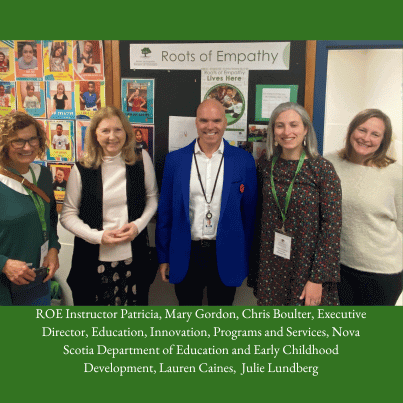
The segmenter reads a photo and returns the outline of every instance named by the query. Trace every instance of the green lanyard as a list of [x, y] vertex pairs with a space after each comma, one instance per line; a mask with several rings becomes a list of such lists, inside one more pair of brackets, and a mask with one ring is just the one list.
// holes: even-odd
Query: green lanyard
[[[44, 242], [46, 242], [48, 238], [47, 235], [47, 227], [45, 217], [45, 207], [44, 203], [42, 199], [39, 195], [34, 194], [30, 189], [25, 186], [24, 187], [25, 189], [32, 199], [38, 212], [39, 217], [41, 224], [43, 234], [44, 238]], [[33, 182], [36, 187], [37, 183], [36, 178], [34, 172], [30, 166], [29, 168], [33, 178]]]
[[294, 177], [291, 182], [287, 191], [286, 195], [284, 213], [282, 210], [279, 203], [276, 190], [275, 188], [273, 176], [273, 172], [274, 166], [279, 156], [275, 156], [272, 161], [271, 170], [271, 177], [270, 175], [271, 183], [271, 187], [273, 195], [274, 198], [281, 213], [283, 224], [282, 230], [284, 233], [284, 223], [286, 219], [286, 215], [291, 196], [292, 191], [294, 182], [298, 173], [299, 173], [302, 167], [304, 161], [305, 155], [305, 151], [303, 151], [300, 157]]

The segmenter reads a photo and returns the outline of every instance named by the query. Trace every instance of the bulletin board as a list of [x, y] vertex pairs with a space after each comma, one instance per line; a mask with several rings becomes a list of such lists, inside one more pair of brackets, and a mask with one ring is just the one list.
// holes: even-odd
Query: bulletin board
[[[142, 43], [152, 44], [157, 43], [161, 44], [161, 41], [134, 41], [124, 40], [114, 44], [115, 48], [113, 67], [114, 104], [119, 107], [119, 96], [116, 92], [122, 79], [154, 79], [154, 87], [154, 163], [159, 186], [161, 185], [164, 162], [168, 152], [169, 126], [169, 116], [195, 117], [196, 108], [200, 104], [201, 92], [201, 70], [174, 70], [130, 69], [130, 45]], [[310, 95], [313, 90], [312, 69], [312, 48], [316, 41], [244, 41], [248, 42], [290, 42], [290, 61], [288, 70], [249, 70], [247, 123], [260, 125], [268, 123], [255, 120], [256, 85], [298, 85], [297, 103], [305, 106], [309, 114], [312, 108], [312, 103]], [[166, 41], [165, 43], [186, 43], [196, 46], [202, 41]], [[118, 71], [116, 61], [118, 59], [121, 67]], [[223, 44], [228, 41], [215, 41]], [[311, 80], [308, 87], [307, 80]]]

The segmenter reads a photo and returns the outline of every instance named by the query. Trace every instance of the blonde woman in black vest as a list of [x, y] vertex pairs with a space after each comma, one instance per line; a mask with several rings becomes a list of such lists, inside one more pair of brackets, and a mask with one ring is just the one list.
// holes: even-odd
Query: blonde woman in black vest
[[148, 266], [147, 225], [157, 209], [158, 191], [153, 165], [147, 152], [135, 153], [136, 143], [132, 128], [124, 114], [116, 107], [108, 106], [99, 110], [92, 119], [86, 133], [84, 156], [72, 169], [66, 189], [66, 194], [60, 220], [62, 225], [75, 235], [72, 267], [67, 281], [71, 288], [75, 305], [147, 305], [149, 283], [147, 273]]

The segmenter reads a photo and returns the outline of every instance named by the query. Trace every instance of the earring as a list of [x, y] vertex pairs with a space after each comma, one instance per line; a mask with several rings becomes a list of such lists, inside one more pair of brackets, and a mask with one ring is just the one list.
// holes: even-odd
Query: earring
[[306, 147], [306, 137], [305, 135], [303, 142], [303, 146]]
[[278, 146], [278, 142], [276, 141], [274, 141], [274, 146], [277, 147]]

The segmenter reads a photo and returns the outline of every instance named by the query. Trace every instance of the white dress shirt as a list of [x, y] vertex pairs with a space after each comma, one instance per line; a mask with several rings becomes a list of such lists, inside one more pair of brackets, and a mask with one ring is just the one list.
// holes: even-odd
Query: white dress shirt
[[[216, 238], [218, 220], [220, 215], [221, 198], [222, 194], [225, 161], [223, 161], [218, 177], [216, 186], [213, 198], [210, 204], [210, 211], [212, 215], [213, 233], [208, 235], [203, 234], [203, 225], [206, 215], [209, 210], [208, 205], [203, 194], [202, 188], [198, 176], [196, 166], [193, 155], [192, 159], [189, 196], [189, 212], [191, 228], [191, 240], [198, 240], [204, 239], [209, 240], [215, 240]], [[224, 143], [221, 139], [221, 143], [217, 151], [209, 159], [199, 147], [198, 141], [196, 141], [194, 151], [196, 156], [202, 182], [206, 195], [207, 201], [210, 201], [221, 160], [224, 150]]]
[[[92, 229], [78, 217], [81, 203], [82, 185], [81, 177], [77, 167], [73, 167], [68, 180], [63, 207], [60, 218], [61, 225], [77, 236], [92, 244], [100, 244], [99, 261], [121, 261], [133, 256], [130, 242], [114, 245], [102, 245], [101, 240], [105, 230], [119, 229], [128, 222], [127, 198], [126, 189], [126, 166], [120, 155], [101, 163], [103, 191], [103, 230]], [[139, 233], [146, 228], [148, 223], [156, 211], [158, 202], [158, 189], [151, 159], [147, 151], [142, 150], [145, 176], [146, 204], [142, 216], [134, 221]]]

